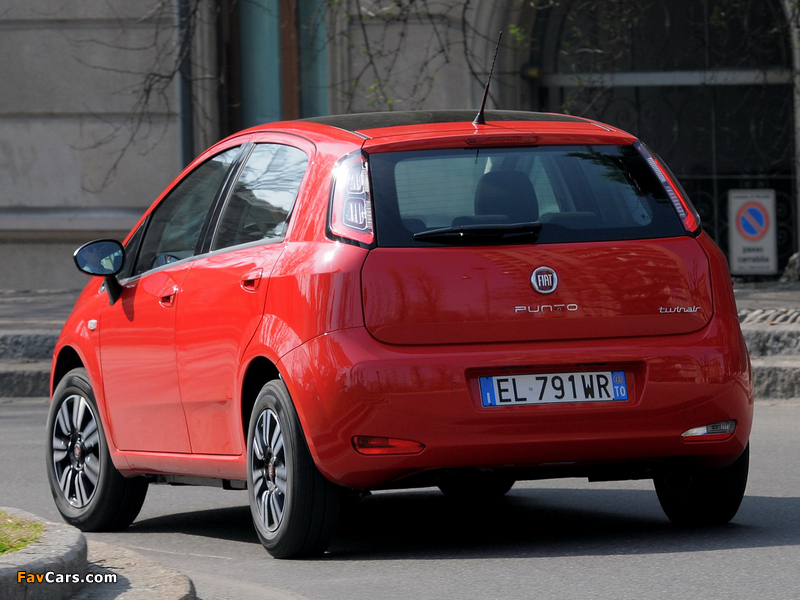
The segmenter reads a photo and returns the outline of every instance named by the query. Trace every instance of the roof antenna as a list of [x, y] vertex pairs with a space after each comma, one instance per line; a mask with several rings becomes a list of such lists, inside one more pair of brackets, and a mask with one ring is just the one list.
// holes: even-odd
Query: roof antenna
[[485, 107], [487, 100], [492, 76], [497, 54], [502, 36], [502, 29], [498, 36], [498, 37], [493, 59], [485, 89], [482, 102], [478, 113], [473, 121], [473, 125], [486, 124], [484, 112], [485, 112]]

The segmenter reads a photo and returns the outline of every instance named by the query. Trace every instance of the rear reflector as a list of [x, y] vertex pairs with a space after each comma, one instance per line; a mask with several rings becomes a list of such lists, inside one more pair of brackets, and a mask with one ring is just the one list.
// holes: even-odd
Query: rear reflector
[[735, 432], [736, 422], [731, 420], [693, 428], [684, 432], [681, 437], [688, 441], [700, 441], [721, 440], [729, 437]]
[[355, 436], [352, 440], [354, 448], [360, 453], [366, 455], [386, 455], [409, 454], [416, 454], [422, 451], [425, 446], [421, 443], [415, 441], [371, 436]]

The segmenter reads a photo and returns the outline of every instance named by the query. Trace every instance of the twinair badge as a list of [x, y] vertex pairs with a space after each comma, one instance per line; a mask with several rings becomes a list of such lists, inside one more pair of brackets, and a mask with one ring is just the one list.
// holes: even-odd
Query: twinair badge
[[543, 266], [534, 270], [531, 277], [531, 282], [535, 290], [542, 294], [548, 294], [552, 293], [557, 289], [558, 281], [558, 277], [555, 271], [551, 268]]

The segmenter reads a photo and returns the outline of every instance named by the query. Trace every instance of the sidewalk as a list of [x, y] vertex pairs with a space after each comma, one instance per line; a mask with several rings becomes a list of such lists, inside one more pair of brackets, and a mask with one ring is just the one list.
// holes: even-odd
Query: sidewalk
[[0, 290], [0, 331], [9, 331], [24, 330], [53, 333], [58, 334], [70, 312], [81, 290], [50, 290], [28, 291]]
[[768, 282], [742, 283], [736, 282], [734, 288], [738, 310], [743, 311], [785, 309], [800, 309], [800, 282], [786, 283]]
[[16, 291], [0, 290], [0, 397], [40, 397], [49, 395], [49, 373], [52, 354], [58, 335], [80, 292], [76, 290]]
[[[0, 556], [0, 599], [9, 600], [195, 600], [196, 596], [193, 583], [187, 576], [156, 561], [130, 550], [96, 541], [88, 541], [80, 531], [63, 523], [45, 522], [45, 530], [39, 541], [16, 552]], [[3, 511], [22, 518], [43, 521], [37, 517], [19, 509], [2, 507]], [[93, 582], [81, 583], [69, 583], [74, 576], [85, 581], [88, 574]], [[36, 582], [37, 577], [47, 578], [56, 583]], [[35, 578], [28, 583], [27, 576]], [[23, 573], [21, 582], [19, 572]]]

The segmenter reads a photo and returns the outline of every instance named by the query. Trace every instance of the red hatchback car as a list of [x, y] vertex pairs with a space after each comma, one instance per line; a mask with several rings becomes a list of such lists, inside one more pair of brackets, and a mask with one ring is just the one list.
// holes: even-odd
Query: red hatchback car
[[359, 491], [435, 485], [451, 497], [483, 501], [504, 495], [517, 480], [568, 477], [596, 480], [651, 479], [667, 516], [677, 524], [725, 524], [736, 514], [746, 486], [753, 405], [752, 377], [725, 258], [705, 232], [685, 192], [658, 156], [630, 134], [597, 122], [561, 115], [487, 110], [485, 124], [474, 124], [467, 110], [344, 115], [262, 125], [232, 136], [200, 155], [147, 211], [123, 244], [99, 239], [75, 251], [77, 266], [96, 278], [85, 288], [57, 343], [52, 370], [52, 404], [47, 429], [47, 468], [53, 496], [66, 521], [86, 531], [123, 528], [135, 520], [150, 483], [215, 485], [247, 490], [256, 530], [265, 548], [276, 558], [324, 553], [334, 534], [341, 502]]

